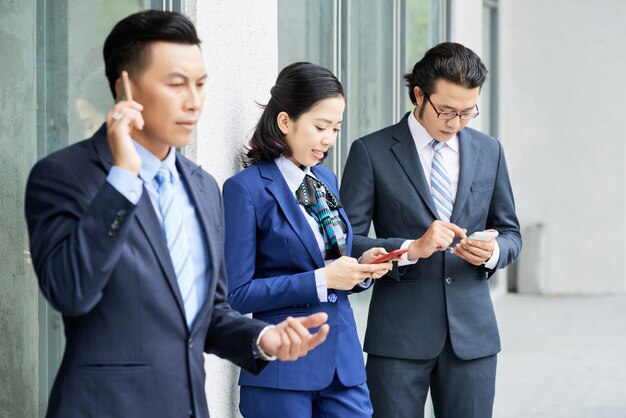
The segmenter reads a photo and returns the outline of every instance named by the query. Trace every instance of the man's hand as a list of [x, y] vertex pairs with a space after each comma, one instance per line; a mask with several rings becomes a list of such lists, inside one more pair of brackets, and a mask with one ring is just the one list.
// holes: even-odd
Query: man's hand
[[[329, 317], [323, 311], [309, 316], [295, 318], [289, 317], [284, 321], [274, 327], [267, 330], [263, 335], [259, 343], [260, 348], [267, 354], [271, 356], [275, 356], [280, 360], [287, 360], [292, 361], [304, 356], [311, 350], [325, 341], [329, 331], [329, 326], [325, 323]], [[309, 328], [314, 328], [319, 326], [319, 330], [313, 334], [310, 333]]]
[[141, 112], [144, 107], [139, 103], [132, 100], [132, 95], [127, 73], [123, 70], [121, 79], [117, 81], [123, 84], [125, 100], [120, 101], [115, 104], [107, 116], [107, 136], [113, 159], [113, 164], [138, 176], [141, 166], [141, 159], [132, 142], [131, 134], [133, 129], [143, 130], [144, 122]]
[[437, 251], [445, 251], [456, 236], [466, 239], [466, 230], [459, 227], [452, 223], [435, 220], [423, 235], [409, 244], [407, 256], [409, 260], [414, 260], [420, 258], [427, 258]]
[[[492, 257], [495, 247], [495, 239], [487, 241], [473, 240], [474, 239], [464, 238], [453, 248], [453, 253], [472, 264], [478, 266], [482, 265]], [[496, 231], [492, 229], [488, 231]]]

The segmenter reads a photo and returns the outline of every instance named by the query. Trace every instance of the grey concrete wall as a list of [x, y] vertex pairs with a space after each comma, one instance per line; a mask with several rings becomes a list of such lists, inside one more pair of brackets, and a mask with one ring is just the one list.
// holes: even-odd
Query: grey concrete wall
[[23, 212], [24, 187], [28, 172], [36, 158], [36, 127], [35, 18], [35, 2], [26, 2], [15, 0], [3, 0], [0, 7], [0, 139], [0, 166], [2, 173], [0, 180], [0, 251], [2, 258], [0, 265], [0, 417], [38, 417], [38, 369], [37, 286], [31, 267], [25, 261], [24, 250], [28, 247]]
[[[587, 294], [624, 293], [626, 289], [626, 246], [624, 237], [626, 230], [625, 206], [626, 202], [626, 144], [623, 133], [626, 55], [623, 41], [626, 37], [626, 2], [619, 0], [500, 0], [501, 72], [501, 137], [506, 139], [506, 150], [517, 201], [518, 214], [523, 225], [544, 222], [547, 235], [545, 241], [545, 270], [541, 286], [542, 292], [554, 294]], [[525, 247], [521, 257], [531, 257], [533, 248]]]
[[[200, 36], [209, 77], [206, 84], [207, 98], [195, 141], [185, 152], [206, 170], [215, 176], [220, 184], [241, 169], [238, 156], [243, 145], [247, 142], [260, 114], [260, 110], [255, 102], [266, 103], [277, 74], [277, 0], [215, 0], [210, 2], [188, 1], [186, 13], [194, 19]], [[205, 368], [207, 374], [206, 391], [211, 415], [220, 418], [237, 417], [239, 399], [237, 382], [239, 370], [230, 363], [213, 356], [206, 356]]]

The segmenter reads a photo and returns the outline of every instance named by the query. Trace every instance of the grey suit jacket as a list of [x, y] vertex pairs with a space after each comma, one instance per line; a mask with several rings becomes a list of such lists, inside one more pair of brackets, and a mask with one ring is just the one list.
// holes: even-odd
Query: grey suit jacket
[[[376, 281], [371, 301], [364, 350], [370, 354], [405, 359], [427, 359], [435, 357], [441, 352], [448, 332], [455, 354], [462, 359], [479, 358], [499, 352], [500, 343], [496, 320], [489, 292], [488, 279], [493, 271], [472, 265], [448, 251], [437, 253], [412, 265], [393, 269], [387, 276]], [[408, 113], [400, 122], [357, 140], [352, 145], [345, 169], [341, 189], [342, 201], [354, 231], [353, 253], [356, 257], [371, 246], [383, 246], [389, 251], [400, 247], [405, 240], [421, 237], [438, 216], [407, 121]], [[460, 167], [459, 182], [451, 222], [471, 232], [492, 228], [499, 230], [500, 255], [496, 270], [513, 262], [521, 250], [521, 240], [508, 173], [501, 144], [495, 139], [470, 128], [459, 131], [460, 153]], [[372, 221], [377, 238], [367, 237]]]

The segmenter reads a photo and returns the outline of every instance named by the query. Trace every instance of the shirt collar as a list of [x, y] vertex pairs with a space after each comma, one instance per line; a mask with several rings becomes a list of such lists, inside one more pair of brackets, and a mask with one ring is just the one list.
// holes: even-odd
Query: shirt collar
[[295, 193], [302, 183], [304, 179], [307, 174], [315, 177], [312, 173], [310, 167], [305, 167], [303, 170], [290, 160], [283, 155], [280, 156], [274, 160], [274, 161], [285, 180], [290, 190]]
[[139, 174], [140, 178], [145, 182], [149, 182], [153, 181], [161, 165], [166, 165], [172, 174], [173, 182], [177, 182], [179, 179], [179, 174], [176, 167], [176, 153], [173, 147], [171, 147], [166, 158], [162, 161], [149, 151], [137, 142], [133, 140], [133, 143], [142, 161], [142, 165]]
[[[415, 117], [415, 113], [418, 109], [414, 109], [408, 117], [408, 121], [409, 129], [416, 145], [417, 150], [420, 151], [424, 148], [430, 145], [433, 139], [427, 131], [422, 125]], [[455, 134], [452, 138], [447, 141], [446, 144], [450, 149], [458, 153], [459, 151], [459, 143], [458, 134]]]

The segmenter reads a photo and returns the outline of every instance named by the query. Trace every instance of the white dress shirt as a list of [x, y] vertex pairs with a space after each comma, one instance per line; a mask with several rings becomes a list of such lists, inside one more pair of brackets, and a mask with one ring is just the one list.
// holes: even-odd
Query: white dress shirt
[[[425, 177], [430, 187], [432, 164], [435, 152], [433, 148], [430, 144], [433, 139], [427, 131], [419, 122], [415, 116], [415, 111], [408, 118], [408, 125], [417, 150]], [[458, 135], [455, 135], [449, 139], [441, 149], [442, 160], [450, 181], [450, 191], [452, 196], [456, 197], [458, 186], [460, 170], [460, 148]], [[485, 267], [491, 269], [496, 267], [499, 257], [499, 247], [496, 240], [494, 251], [491, 258], [485, 263]], [[412, 260], [408, 260], [405, 254], [399, 264], [399, 266], [416, 263], [418, 259]], [[400, 248], [407, 248], [413, 240], [406, 240]], [[463, 224], [458, 226], [463, 228]]]

